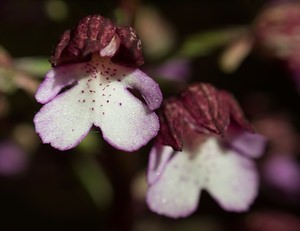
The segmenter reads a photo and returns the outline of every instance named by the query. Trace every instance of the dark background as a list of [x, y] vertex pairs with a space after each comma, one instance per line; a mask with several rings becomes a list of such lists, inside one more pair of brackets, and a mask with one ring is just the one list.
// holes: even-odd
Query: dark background
[[[246, 230], [247, 214], [233, 214], [222, 211], [214, 201], [205, 192], [201, 197], [201, 201], [198, 211], [189, 218], [181, 220], [174, 220], [158, 216], [149, 211], [143, 201], [135, 200], [130, 194], [130, 183], [132, 178], [146, 167], [147, 155], [150, 145], [136, 153], [130, 154], [118, 152], [109, 147], [103, 147], [101, 153], [97, 153], [97, 159], [103, 167], [115, 193], [115, 197], [109, 207], [97, 208], [76, 176], [71, 163], [83, 153], [78, 149], [62, 152], [56, 150], [47, 145], [39, 145], [33, 152], [28, 170], [17, 176], [0, 176], [0, 230], [18, 230], [22, 228], [45, 230], [167, 230]], [[114, 18], [114, 11], [121, 3], [117, 1], [87, 1], [83, 0], [69, 1], [64, 1], [69, 11], [63, 20], [56, 21], [50, 18], [45, 9], [46, 1], [38, 0], [0, 0], [0, 43], [10, 54], [14, 58], [35, 56], [40, 57], [50, 57], [52, 49], [63, 31], [74, 26], [79, 19], [89, 14], [99, 13], [106, 17]], [[249, 96], [254, 92], [263, 92], [270, 100], [270, 106], [263, 112], [274, 113], [285, 110], [290, 116], [294, 127], [299, 131], [300, 125], [299, 95], [287, 71], [283, 67], [252, 52], [237, 71], [231, 74], [224, 74], [218, 66], [217, 58], [221, 50], [217, 50], [206, 56], [193, 58], [191, 62], [191, 82], [198, 81], [210, 82], [217, 86], [231, 91], [241, 103], [250, 119], [254, 119], [256, 115], [246, 108]], [[155, 6], [163, 17], [175, 28], [177, 39], [175, 50], [189, 35], [207, 30], [224, 28], [233, 25], [251, 25], [256, 15], [265, 5], [267, 1], [249, 0], [208, 0], [194, 1], [167, 0], [163, 1], [140, 1], [140, 4], [150, 4]], [[32, 118], [40, 107], [35, 101], [34, 97], [19, 89], [15, 94], [7, 96], [11, 106], [9, 116], [0, 119], [1, 139], [5, 139], [19, 122], [32, 124]], [[293, 205], [271, 199], [262, 191], [253, 207], [253, 211], [264, 209], [276, 209], [296, 216], [300, 213], [299, 206]], [[160, 60], [154, 62], [146, 57], [146, 65], [153, 63], [158, 64]], [[168, 93], [168, 88], [162, 90]]]

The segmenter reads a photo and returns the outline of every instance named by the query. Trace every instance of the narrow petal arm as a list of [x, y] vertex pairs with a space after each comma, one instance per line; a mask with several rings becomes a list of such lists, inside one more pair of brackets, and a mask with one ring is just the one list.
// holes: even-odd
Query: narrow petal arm
[[125, 80], [129, 87], [133, 88], [139, 91], [147, 104], [150, 110], [154, 111], [152, 110], [158, 109], [161, 104], [162, 100], [163, 97], [158, 84], [151, 78], [145, 74], [145, 73], [138, 69], [135, 69]]
[[70, 85], [75, 82], [81, 78], [84, 78], [86, 75], [84, 67], [87, 66], [83, 63], [78, 63], [76, 64], [71, 64], [55, 67], [48, 71], [43, 82], [42, 82], [37, 91], [35, 96], [37, 101], [40, 103], [44, 104], [50, 101], [65, 87]]

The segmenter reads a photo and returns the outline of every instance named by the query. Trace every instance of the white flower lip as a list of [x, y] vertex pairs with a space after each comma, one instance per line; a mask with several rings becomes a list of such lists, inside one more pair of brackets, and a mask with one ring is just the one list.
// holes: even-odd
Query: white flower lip
[[[211, 136], [203, 143], [199, 143], [198, 148], [191, 150], [185, 149], [181, 152], [174, 152], [170, 147], [157, 144], [151, 149], [148, 170], [148, 181], [149, 187], [147, 193], [147, 204], [152, 211], [162, 215], [174, 218], [186, 217], [196, 211], [200, 196], [202, 190], [206, 190], [218, 203], [224, 210], [235, 212], [240, 212], [247, 211], [257, 195], [259, 181], [255, 163], [249, 158], [231, 149], [225, 149], [221, 147], [216, 137]], [[161, 160], [154, 164], [158, 157]]]
[[[144, 73], [138, 69], [126, 67], [112, 63], [109, 58], [102, 58], [95, 56], [90, 62], [62, 65], [54, 68], [48, 72], [45, 79], [39, 88], [36, 94], [36, 98], [38, 102], [45, 104], [35, 116], [34, 121], [36, 130], [44, 143], [48, 143], [60, 150], [66, 150], [75, 147], [86, 135], [94, 124], [101, 129], [104, 139], [113, 146], [121, 150], [128, 151], [133, 151], [138, 149], [145, 144], [156, 135], [159, 129], [159, 124], [158, 117], [153, 111], [160, 106], [162, 99], [162, 94], [157, 83]], [[138, 90], [145, 101], [146, 105], [130, 93], [129, 89], [134, 89]], [[77, 84], [60, 93], [63, 89], [75, 83]]]

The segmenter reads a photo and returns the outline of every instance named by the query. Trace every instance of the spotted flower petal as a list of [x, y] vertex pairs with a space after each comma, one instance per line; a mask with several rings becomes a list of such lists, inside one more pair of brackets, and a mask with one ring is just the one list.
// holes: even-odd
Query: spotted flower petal
[[[200, 193], [202, 189], [206, 190], [219, 202], [220, 206], [229, 211], [245, 211], [253, 201], [257, 193], [258, 179], [253, 162], [231, 150], [223, 150], [219, 145], [217, 139], [210, 137], [203, 143], [193, 150], [186, 149], [182, 152], [178, 152], [170, 159], [168, 163], [163, 165], [165, 169], [158, 168], [160, 179], [153, 182], [151, 179], [154, 172], [148, 173], [149, 188], [147, 195], [147, 202], [151, 210], [164, 215], [175, 218], [188, 216], [196, 210]], [[152, 151], [150, 155], [156, 155], [163, 153], [163, 155], [168, 155], [163, 147], [160, 153]]]
[[[36, 96], [39, 101], [44, 102], [50, 101], [36, 115], [34, 119], [36, 130], [40, 135], [44, 143], [49, 143], [54, 147], [63, 150], [75, 147], [82, 140], [93, 124], [101, 129], [104, 137], [107, 141], [115, 147], [127, 151], [132, 151], [138, 149], [156, 135], [159, 129], [159, 124], [157, 116], [152, 110], [158, 108], [162, 100], [162, 96], [158, 84], [144, 73], [137, 69], [124, 67], [113, 63], [108, 59], [96, 57], [91, 60], [92, 61], [71, 65], [76, 71], [76, 76], [72, 78], [68, 78], [69, 72], [69, 65], [66, 72], [63, 68], [67, 66], [56, 67], [48, 73], [47, 77], [39, 89]], [[135, 89], [139, 91], [146, 104], [132, 94], [129, 89]], [[75, 81], [76, 85], [55, 97], [55, 96], [63, 87], [67, 87]]]
[[48, 102], [54, 98], [64, 87], [68, 86], [77, 81], [81, 78], [84, 78], [87, 74], [83, 72], [84, 64], [69, 64], [63, 66], [57, 67], [50, 70], [46, 75], [44, 80], [38, 89], [35, 96], [37, 101], [44, 104]]
[[[105, 139], [114, 146], [125, 151], [132, 151], [137, 149], [146, 144], [150, 139], [156, 135], [159, 129], [159, 124], [157, 115], [151, 111], [155, 109], [160, 105], [162, 98], [158, 85], [150, 78], [141, 71], [123, 67], [117, 65], [111, 64], [111, 66], [116, 67], [118, 71], [116, 76], [122, 77], [122, 75], [126, 75], [120, 81], [108, 82], [101, 92], [105, 92], [104, 100], [100, 100], [96, 105], [99, 116], [95, 117], [94, 124], [102, 129], [104, 139]], [[128, 90], [133, 88], [139, 90], [147, 105], [142, 102]]]
[[34, 120], [36, 131], [40, 136], [44, 143], [50, 143], [54, 147], [60, 150], [66, 150], [75, 147], [85, 136], [90, 129], [92, 125], [92, 121], [90, 111], [86, 108], [84, 104], [80, 104], [78, 101], [81, 95], [80, 84], [61, 94], [51, 101], [42, 107], [40, 111], [35, 115]]

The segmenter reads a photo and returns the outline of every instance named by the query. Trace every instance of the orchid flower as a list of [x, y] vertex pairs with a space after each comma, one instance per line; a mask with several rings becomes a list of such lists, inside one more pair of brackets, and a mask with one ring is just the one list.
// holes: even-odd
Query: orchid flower
[[161, 105], [162, 95], [158, 84], [137, 67], [143, 63], [143, 57], [141, 51], [141, 43], [132, 27], [116, 27], [110, 20], [98, 15], [84, 17], [75, 29], [64, 32], [50, 60], [53, 67], [46, 75], [44, 80], [36, 92], [36, 100], [44, 105], [34, 118], [35, 128], [44, 143], [48, 143], [60, 150], [66, 150], [74, 147], [82, 141], [93, 125], [101, 129], [104, 139], [117, 149], [128, 151], [133, 151], [148, 143], [149, 140], [156, 136], [159, 129], [159, 121], [157, 115], [153, 112]]
[[265, 140], [262, 136], [253, 133], [239, 106], [232, 96], [224, 91], [218, 90], [208, 84], [194, 84], [183, 92], [180, 97], [166, 100], [163, 105], [161, 116], [161, 128], [155, 144], [150, 153], [147, 178], [149, 187], [147, 193], [147, 204], [152, 211], [172, 218], [185, 217], [194, 212], [197, 208], [200, 195], [202, 190], [206, 190], [219, 204], [222, 208], [228, 211], [241, 212], [247, 210], [254, 200], [258, 191], [258, 175], [255, 164], [252, 159], [260, 156], [264, 148]]

